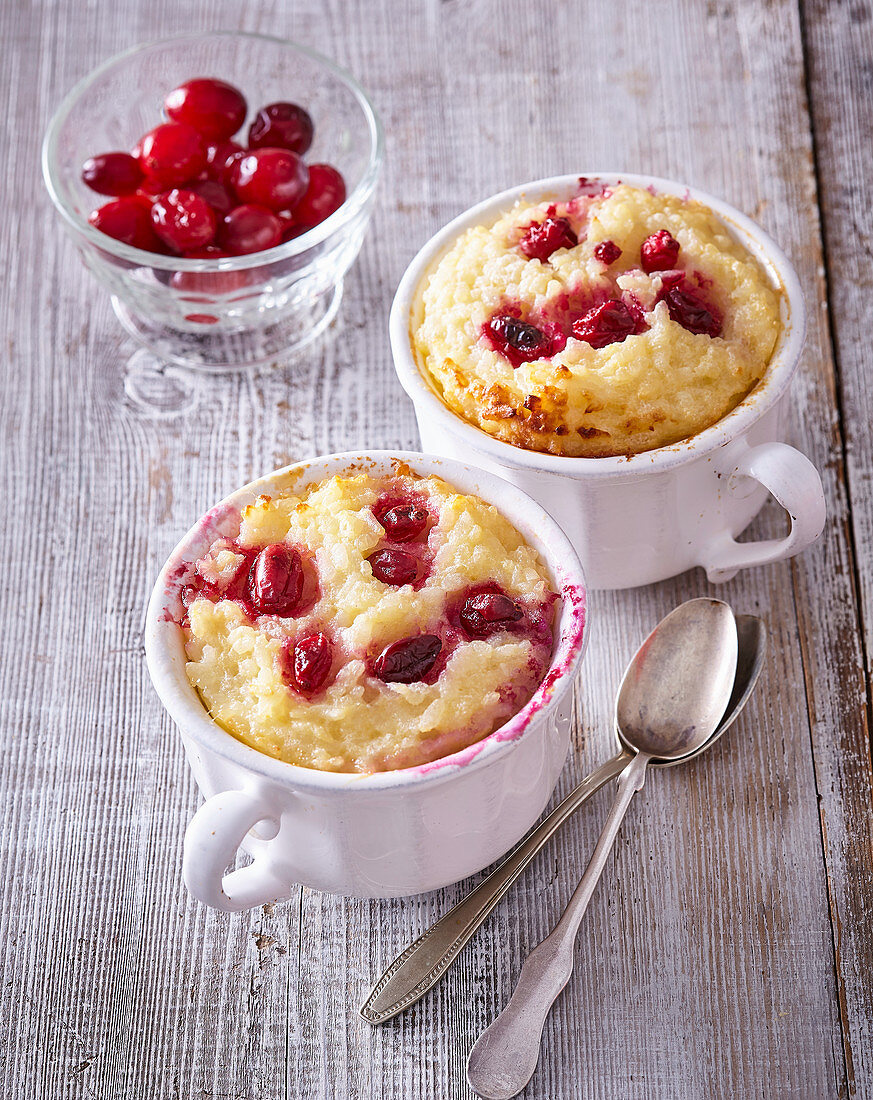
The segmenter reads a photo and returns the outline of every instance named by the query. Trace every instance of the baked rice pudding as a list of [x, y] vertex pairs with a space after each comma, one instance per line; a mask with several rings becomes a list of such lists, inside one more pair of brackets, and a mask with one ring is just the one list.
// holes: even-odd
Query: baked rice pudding
[[327, 479], [304, 490], [261, 497], [242, 511], [236, 538], [218, 538], [181, 578], [188, 676], [214, 720], [246, 744], [288, 763], [327, 771], [368, 772], [412, 766], [453, 753], [496, 730], [528, 702], [550, 666], [556, 597], [541, 559], [496, 508], [474, 496], [459, 493], [437, 476], [421, 477], [399, 464], [392, 476], [361, 473]]
[[709, 208], [695, 200], [622, 184], [608, 186], [580, 181], [579, 193], [565, 202], [518, 202], [490, 224], [472, 227], [461, 235], [425, 277], [413, 308], [411, 339], [417, 362], [447, 405], [463, 418], [502, 441], [527, 449], [580, 457], [629, 455], [678, 442], [714, 424], [741, 402], [763, 376], [781, 332], [780, 294], [759, 263]]

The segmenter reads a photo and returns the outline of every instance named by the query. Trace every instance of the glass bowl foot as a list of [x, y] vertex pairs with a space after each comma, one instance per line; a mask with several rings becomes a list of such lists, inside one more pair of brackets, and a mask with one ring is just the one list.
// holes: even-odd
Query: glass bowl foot
[[323, 294], [294, 305], [279, 321], [254, 327], [242, 327], [237, 330], [212, 325], [207, 321], [192, 320], [190, 331], [180, 331], [136, 312], [114, 295], [111, 302], [116, 314], [126, 331], [151, 352], [159, 362], [175, 364], [206, 372], [224, 372], [264, 365], [304, 348], [321, 335], [334, 319], [341, 303], [343, 286], [341, 281]]

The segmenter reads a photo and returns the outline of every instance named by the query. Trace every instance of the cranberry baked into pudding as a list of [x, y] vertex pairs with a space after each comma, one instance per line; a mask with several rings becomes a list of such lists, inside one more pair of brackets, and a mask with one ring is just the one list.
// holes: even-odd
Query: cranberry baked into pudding
[[288, 763], [327, 771], [368, 772], [417, 765], [452, 753], [495, 731], [528, 702], [547, 671], [553, 647], [552, 622], [556, 597], [540, 557], [497, 509], [474, 496], [461, 494], [438, 477], [419, 477], [401, 465], [390, 477], [362, 473], [330, 478], [296, 493], [291, 479], [286, 493], [261, 497], [243, 510], [236, 538], [220, 538], [186, 571], [182, 591], [188, 675], [214, 720], [245, 743]]
[[716, 423], [741, 401], [764, 375], [781, 331], [780, 296], [760, 264], [709, 208], [695, 200], [620, 183], [613, 186], [580, 182], [578, 193], [566, 201], [519, 202], [492, 222], [463, 231], [422, 282], [411, 317], [411, 341], [420, 368], [452, 411], [493, 436], [522, 448], [578, 457], [629, 455], [676, 443]]

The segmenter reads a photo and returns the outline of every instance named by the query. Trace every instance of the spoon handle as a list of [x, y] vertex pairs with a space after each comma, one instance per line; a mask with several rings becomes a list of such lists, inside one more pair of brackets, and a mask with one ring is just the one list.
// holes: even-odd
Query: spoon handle
[[560, 920], [551, 934], [532, 951], [523, 965], [516, 988], [505, 1008], [480, 1036], [470, 1051], [467, 1068], [467, 1080], [472, 1089], [487, 1100], [507, 1100], [522, 1091], [536, 1069], [544, 1023], [553, 1003], [568, 981], [573, 969], [575, 940], [579, 926], [603, 870], [632, 797], [643, 785], [646, 767], [651, 757], [640, 752], [625, 768], [619, 779], [617, 794], [588, 865]]
[[538, 825], [529, 831], [510, 856], [506, 859], [470, 893], [432, 925], [394, 960], [376, 984], [359, 1010], [363, 1019], [372, 1024], [383, 1023], [414, 1003], [437, 983], [481, 924], [549, 839], [578, 807], [624, 769], [632, 758], [625, 750], [589, 775]]

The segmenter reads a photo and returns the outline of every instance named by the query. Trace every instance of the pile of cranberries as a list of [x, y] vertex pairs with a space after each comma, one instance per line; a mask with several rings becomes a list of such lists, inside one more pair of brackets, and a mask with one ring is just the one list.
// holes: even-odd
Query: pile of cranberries
[[[400, 639], [366, 658], [370, 674], [385, 683], [412, 683], [437, 677], [452, 646], [462, 639], [483, 639], [502, 631], [522, 632], [527, 626], [524, 609], [492, 582], [463, 591], [449, 602], [440, 634], [424, 633]], [[222, 586], [215, 585], [196, 572], [181, 591], [182, 602], [187, 609], [195, 598], [236, 601], [252, 621], [264, 614], [295, 618], [307, 614], [318, 600], [319, 586], [315, 562], [307, 550], [298, 550], [283, 542], [252, 549], [231, 541], [230, 546], [242, 560], [234, 576]], [[384, 528], [386, 543], [406, 545], [405, 551], [394, 544], [381, 547], [368, 557], [374, 577], [382, 583], [394, 586], [423, 583], [429, 567], [424, 543], [432, 520], [423, 500], [383, 497], [373, 506], [373, 514]], [[285, 682], [298, 693], [311, 698], [333, 681], [343, 658], [328, 632], [316, 631], [285, 642], [280, 663]]]
[[247, 130], [247, 147], [235, 140], [249, 110], [243, 94], [230, 84], [210, 77], [189, 80], [169, 93], [164, 102], [165, 120], [142, 137], [131, 152], [109, 152], [92, 157], [83, 165], [82, 180], [94, 191], [114, 199], [90, 213], [89, 223], [112, 238], [145, 251], [201, 259], [249, 254], [268, 249], [302, 234], [334, 213], [346, 199], [346, 185], [338, 170], [327, 164], [306, 164], [303, 157], [313, 142], [313, 120], [303, 107], [285, 101], [262, 106]]
[[[598, 350], [646, 331], [643, 309], [634, 295], [623, 293], [613, 298], [599, 301], [583, 311], [561, 311], [560, 319], [543, 317], [537, 326], [521, 317], [521, 308], [511, 305], [500, 308], [485, 324], [483, 334], [490, 346], [502, 354], [513, 367], [547, 357], [563, 350], [570, 335]], [[640, 267], [647, 274], [662, 273], [662, 285], [657, 300], [665, 302], [671, 319], [691, 333], [717, 337], [722, 331], [721, 321], [715, 309], [703, 300], [697, 287], [690, 282], [685, 272], [677, 269], [681, 244], [666, 230], [661, 230], [644, 239], [640, 249]], [[546, 218], [527, 227], [518, 243], [519, 250], [528, 258], [547, 263], [555, 250], [577, 246], [578, 240], [568, 220], [549, 213]], [[594, 257], [608, 268], [620, 258], [622, 251], [612, 240], [605, 240], [594, 247]]]

